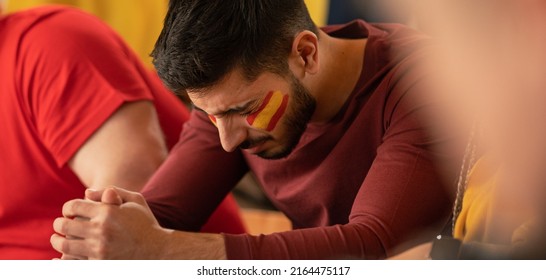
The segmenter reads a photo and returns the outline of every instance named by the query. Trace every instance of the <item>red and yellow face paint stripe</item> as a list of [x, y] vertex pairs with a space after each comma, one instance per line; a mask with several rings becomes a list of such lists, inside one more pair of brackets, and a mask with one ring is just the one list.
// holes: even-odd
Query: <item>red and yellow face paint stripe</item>
[[287, 109], [288, 101], [288, 95], [284, 95], [279, 91], [271, 91], [266, 97], [261, 105], [255, 113], [253, 113], [247, 117], [247, 121], [252, 127], [270, 132], [275, 129], [275, 128]]
[[217, 126], [217, 122], [216, 118], [212, 115], [208, 115], [209, 118], [214, 125]]
[[[265, 130], [269, 132], [275, 129], [275, 128], [287, 109], [288, 101], [288, 95], [284, 95], [279, 91], [272, 91], [267, 95], [257, 111], [249, 115], [246, 119], [249, 124], [250, 125], [255, 128]], [[208, 115], [209, 118], [214, 125], [217, 125], [217, 119], [212, 115]]]

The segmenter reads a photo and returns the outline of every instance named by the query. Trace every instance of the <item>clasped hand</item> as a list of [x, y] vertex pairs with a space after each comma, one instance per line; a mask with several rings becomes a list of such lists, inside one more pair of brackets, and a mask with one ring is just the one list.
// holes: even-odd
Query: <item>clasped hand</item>
[[57, 218], [54, 222], [53, 227], [56, 233], [52, 235], [50, 240], [54, 249], [63, 254], [62, 259], [154, 259], [158, 257], [153, 253], [161, 250], [161, 242], [163, 235], [168, 234], [167, 230], [161, 228], [141, 194], [117, 188], [109, 188], [102, 191], [87, 190], [85, 199], [72, 200], [65, 203], [62, 210], [63, 217]]

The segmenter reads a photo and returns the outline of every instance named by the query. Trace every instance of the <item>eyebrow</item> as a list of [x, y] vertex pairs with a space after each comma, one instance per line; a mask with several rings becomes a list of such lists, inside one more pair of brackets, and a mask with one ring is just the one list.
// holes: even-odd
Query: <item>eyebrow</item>
[[[226, 116], [232, 114], [241, 113], [247, 111], [251, 105], [252, 105], [259, 99], [253, 99], [241, 105], [235, 106], [225, 111], [218, 112], [214, 113], [209, 114], [220, 117]], [[198, 107], [194, 104], [193, 103], [193, 108], [199, 111], [201, 111], [208, 114], [206, 111]]]

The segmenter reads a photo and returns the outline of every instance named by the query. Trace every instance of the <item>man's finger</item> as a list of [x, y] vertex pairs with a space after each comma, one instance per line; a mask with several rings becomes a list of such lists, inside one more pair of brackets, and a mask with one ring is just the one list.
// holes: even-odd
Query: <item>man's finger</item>
[[64, 217], [72, 218], [73, 217], [80, 217], [89, 219], [94, 217], [98, 214], [100, 210], [101, 204], [96, 202], [91, 201], [87, 200], [77, 199], [66, 202], [63, 206], [62, 212]]
[[107, 190], [111, 191], [115, 191], [119, 197], [120, 197], [123, 202], [134, 202], [138, 204], [145, 205], [146, 205], [146, 201], [145, 200], [141, 194], [137, 192], [133, 192], [123, 189], [115, 187], [105, 190], [105, 193]]
[[117, 205], [121, 205], [123, 202], [122, 198], [120, 196], [116, 191], [115, 189], [111, 188], [104, 190], [101, 200], [101, 202], [102, 202], [106, 204]]
[[87, 188], [85, 192], [85, 198], [92, 201], [99, 202], [101, 201], [101, 198], [104, 191], [104, 189], [100, 190]]
[[57, 234], [53, 234], [50, 239], [50, 242], [52, 246], [57, 252], [68, 255], [77, 256], [87, 256], [89, 253], [85, 240], [77, 239], [68, 239], [62, 236]]
[[60, 234], [65, 236], [69, 236], [69, 239], [80, 238], [85, 238], [89, 237], [89, 230], [90, 228], [89, 221], [85, 220], [81, 220], [64, 218], [57, 218], [53, 224], [54, 231]]

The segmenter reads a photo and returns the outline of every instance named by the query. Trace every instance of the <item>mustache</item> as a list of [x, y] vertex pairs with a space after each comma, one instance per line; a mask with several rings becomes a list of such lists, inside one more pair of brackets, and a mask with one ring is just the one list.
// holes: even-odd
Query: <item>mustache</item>
[[242, 143], [239, 146], [240, 149], [249, 149], [259, 145], [269, 140], [272, 140], [272, 137], [268, 136], [263, 136], [263, 137], [252, 139], [248, 139], [246, 140]]

